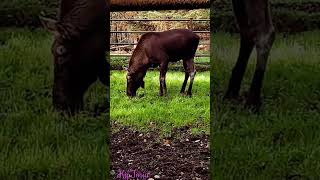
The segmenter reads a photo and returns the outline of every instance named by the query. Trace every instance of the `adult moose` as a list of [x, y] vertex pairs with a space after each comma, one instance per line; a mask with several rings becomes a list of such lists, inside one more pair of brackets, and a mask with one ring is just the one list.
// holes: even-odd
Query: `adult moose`
[[191, 96], [192, 86], [193, 82], [196, 72], [194, 65], [194, 58], [199, 42], [199, 36], [194, 33], [190, 30], [184, 29], [176, 29], [162, 32], [150, 32], [142, 35], [132, 55], [130, 60], [129, 65], [127, 76], [127, 96], [136, 96], [136, 92], [139, 87], [144, 88], [144, 83], [143, 79], [149, 67], [160, 66], [160, 86], [159, 95], [161, 96], [167, 93], [166, 82], [165, 78], [168, 67], [169, 62], [174, 62], [178, 61], [182, 59], [185, 72], [185, 78], [180, 92], [184, 93], [189, 76], [190, 78], [190, 82], [189, 87], [187, 91], [187, 95]]
[[270, 13], [269, 3], [268, 0], [233, 0], [233, 7], [235, 16], [239, 27], [240, 33], [240, 49], [237, 61], [233, 69], [228, 88], [224, 97], [226, 99], [234, 99], [238, 97], [240, 88], [241, 82], [243, 78], [250, 55], [255, 46], [257, 53], [257, 60], [256, 67], [252, 82], [248, 94], [246, 98], [246, 106], [253, 108], [254, 111], [258, 111], [261, 105], [261, 90], [268, 57], [271, 48], [275, 37], [274, 29]]
[[108, 73], [109, 65], [106, 60], [106, 52], [109, 48], [109, 25], [108, 20], [110, 15], [110, 11], [108, 1], [102, 0], [61, 0], [60, 7], [59, 16], [57, 21], [52, 19], [44, 18], [40, 18], [44, 27], [54, 34], [54, 40], [51, 51], [54, 57], [54, 74], [53, 97], [53, 104], [56, 109], [66, 111], [73, 113], [81, 109], [83, 105], [83, 96], [89, 86], [98, 78], [104, 85], [109, 85], [109, 80]]

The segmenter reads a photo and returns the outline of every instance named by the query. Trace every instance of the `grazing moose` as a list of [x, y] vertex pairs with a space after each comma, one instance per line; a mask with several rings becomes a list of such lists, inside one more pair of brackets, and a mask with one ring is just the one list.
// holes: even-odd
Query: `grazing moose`
[[224, 97], [226, 99], [236, 99], [239, 94], [240, 85], [243, 78], [250, 55], [255, 46], [257, 53], [257, 59], [256, 68], [250, 88], [248, 94], [246, 98], [246, 104], [248, 107], [252, 107], [254, 111], [258, 111], [261, 105], [261, 99], [260, 97], [264, 74], [266, 67], [268, 56], [274, 40], [275, 34], [270, 12], [269, 4], [268, 0], [233, 0], [233, 8], [236, 19], [239, 27], [240, 33], [240, 49], [238, 58], [234, 68], [233, 69], [228, 88]]
[[54, 57], [54, 74], [53, 97], [53, 104], [56, 109], [69, 112], [72, 114], [82, 108], [83, 104], [83, 96], [88, 87], [98, 78], [104, 85], [109, 85], [109, 76], [108, 78], [109, 65], [106, 60], [106, 52], [109, 48], [109, 29], [109, 14], [110, 10], [108, 5], [105, 0], [62, 0], [60, 6], [60, 13], [57, 21], [47, 18], [41, 18], [42, 23], [46, 29], [54, 33], [54, 41], [51, 50]]
[[144, 88], [144, 83], [143, 79], [149, 67], [153, 67], [160, 66], [160, 86], [159, 95], [162, 96], [167, 93], [166, 83], [165, 79], [168, 66], [169, 62], [174, 62], [178, 61], [182, 59], [185, 72], [185, 78], [180, 92], [184, 93], [189, 76], [190, 78], [190, 82], [188, 90], [187, 95], [191, 96], [192, 86], [196, 72], [194, 65], [194, 61], [195, 53], [197, 49], [199, 42], [199, 36], [194, 33], [190, 30], [184, 29], [176, 29], [162, 32], [150, 32], [143, 35], [140, 39], [131, 57], [127, 74], [127, 96], [136, 96], [136, 92], [139, 87]]

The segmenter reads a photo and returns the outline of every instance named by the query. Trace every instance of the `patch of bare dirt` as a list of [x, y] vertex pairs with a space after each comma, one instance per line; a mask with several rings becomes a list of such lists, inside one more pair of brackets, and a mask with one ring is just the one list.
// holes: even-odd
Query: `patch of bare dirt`
[[209, 180], [209, 165], [210, 157], [208, 141], [209, 136], [204, 134], [198, 135], [191, 134], [189, 128], [180, 128], [174, 130], [171, 137], [162, 139], [158, 132], [153, 131], [145, 133], [132, 130], [129, 128], [120, 128], [119, 130], [111, 135], [111, 177], [113, 179], [146, 179], [177, 180]]

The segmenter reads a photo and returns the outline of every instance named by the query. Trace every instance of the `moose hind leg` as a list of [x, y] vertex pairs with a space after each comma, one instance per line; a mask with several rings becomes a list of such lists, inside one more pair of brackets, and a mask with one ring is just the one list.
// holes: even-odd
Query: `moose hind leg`
[[187, 65], [188, 72], [190, 77], [190, 81], [187, 93], [188, 96], [191, 96], [192, 94], [192, 88], [194, 79], [196, 74], [196, 70], [194, 64], [193, 58], [192, 58], [188, 61], [186, 61]]
[[228, 88], [224, 97], [224, 99], [233, 99], [238, 97], [241, 84], [247, 65], [248, 61], [249, 58], [254, 46], [254, 41], [248, 36], [246, 36], [242, 35], [240, 41], [240, 48], [238, 58], [236, 63], [232, 71], [232, 74], [230, 79]]
[[190, 75], [188, 69], [187, 64], [184, 60], [183, 63], [183, 64], [185, 72], [185, 78], [181, 88], [180, 93], [183, 94], [185, 93], [185, 89], [187, 84], [188, 79]]
[[258, 36], [256, 45], [257, 57], [256, 69], [254, 74], [249, 92], [249, 93], [246, 100], [246, 105], [249, 106], [253, 107], [255, 111], [258, 111], [261, 105], [261, 99], [260, 97], [263, 80], [266, 67], [269, 54], [275, 37], [275, 33], [272, 27], [270, 30], [262, 33]]
[[190, 73], [190, 82], [187, 93], [188, 96], [192, 96], [192, 88], [194, 79], [196, 74], [196, 70], [194, 68], [194, 71]]
[[168, 64], [167, 63], [165, 64], [161, 64], [160, 67], [160, 76], [159, 81], [160, 79], [160, 85], [159, 96], [164, 96], [162, 95], [167, 94], [166, 81], [165, 81], [167, 69], [168, 68]]

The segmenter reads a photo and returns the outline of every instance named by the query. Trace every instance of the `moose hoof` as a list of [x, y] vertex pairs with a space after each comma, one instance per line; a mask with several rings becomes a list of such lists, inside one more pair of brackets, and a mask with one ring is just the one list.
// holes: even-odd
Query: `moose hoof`
[[245, 107], [255, 113], [258, 113], [259, 112], [262, 105], [262, 103], [260, 99], [261, 98], [252, 99], [254, 98], [247, 98], [245, 105]]
[[239, 99], [239, 95], [235, 93], [228, 93], [228, 92], [224, 95], [223, 100], [232, 100]]

